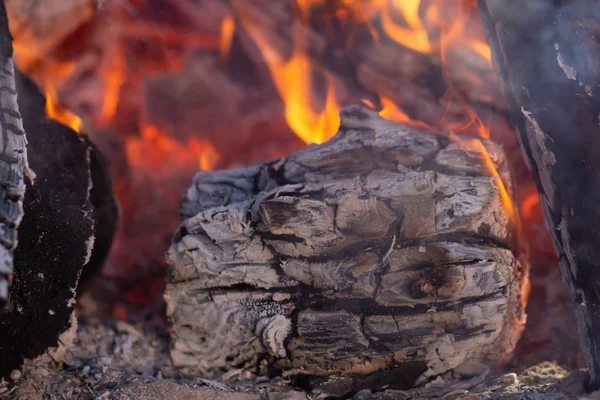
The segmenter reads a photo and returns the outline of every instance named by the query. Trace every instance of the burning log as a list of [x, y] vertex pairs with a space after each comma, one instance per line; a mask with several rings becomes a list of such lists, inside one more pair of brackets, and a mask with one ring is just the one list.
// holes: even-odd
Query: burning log
[[172, 325], [171, 354], [174, 364], [188, 372], [210, 374], [224, 369], [263, 366], [287, 369], [301, 381], [330, 394], [342, 395], [374, 385], [411, 388], [447, 371], [475, 363], [504, 361], [511, 352], [524, 325], [527, 267], [519, 260], [515, 214], [499, 175], [509, 184], [503, 152], [492, 141], [452, 140], [384, 120], [373, 111], [355, 105], [342, 111], [339, 133], [329, 141], [272, 162], [243, 169], [197, 174], [181, 205], [184, 221], [177, 230], [168, 255], [170, 278], [165, 297]]
[[[90, 276], [93, 269], [98, 269], [106, 256], [115, 228], [117, 209], [99, 154], [88, 140], [67, 127], [45, 116], [45, 98], [31, 81], [13, 69], [11, 40], [4, 3], [0, 1], [0, 34], [3, 88], [0, 124], [4, 133], [2, 187], [5, 192], [2, 197], [3, 223], [2, 297], [6, 299], [7, 285], [12, 273], [11, 249], [15, 248], [14, 253], [14, 272], [5, 307], [0, 314], [0, 377], [8, 377], [12, 370], [21, 366], [24, 359], [38, 356], [51, 347], [56, 347], [65, 341], [58, 337], [74, 326], [73, 307], [82, 268], [87, 267], [83, 275]], [[20, 220], [17, 245], [16, 230]]]
[[598, 123], [600, 104], [597, 99], [599, 88], [599, 71], [597, 63], [600, 53], [597, 30], [600, 19], [600, 4], [586, 0], [555, 2], [520, 0], [508, 2], [489, 0], [479, 0], [481, 14], [489, 32], [489, 38], [497, 68], [504, 81], [507, 100], [526, 155], [536, 180], [545, 219], [559, 257], [562, 274], [572, 296], [579, 305], [577, 314], [583, 351], [590, 373], [592, 387], [600, 388], [600, 267], [600, 191], [597, 186], [600, 179], [600, 129]]

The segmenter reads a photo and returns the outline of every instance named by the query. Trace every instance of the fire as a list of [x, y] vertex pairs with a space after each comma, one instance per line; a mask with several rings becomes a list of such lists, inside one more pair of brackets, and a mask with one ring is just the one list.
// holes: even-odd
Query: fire
[[538, 192], [534, 192], [525, 197], [520, 206], [522, 213], [525, 217], [529, 219], [533, 219], [535, 211], [539, 208], [539, 197], [537, 193]]
[[[285, 119], [292, 130], [306, 143], [321, 143], [335, 134], [339, 123], [339, 111], [344, 104], [340, 99], [345, 97], [338, 92], [333, 78], [329, 72], [318, 66], [306, 51], [305, 43], [311, 40], [302, 27], [293, 30], [294, 47], [292, 54], [285, 55], [277, 45], [276, 38], [269, 37], [261, 29], [261, 20], [245, 15], [224, 15], [220, 25], [220, 37], [216, 38], [208, 34], [184, 27], [154, 24], [143, 20], [128, 21], [111, 30], [117, 43], [112, 48], [107, 64], [101, 69], [104, 91], [100, 115], [95, 115], [94, 122], [102, 126], [110, 126], [118, 110], [123, 85], [132, 73], [127, 71], [125, 51], [120, 41], [135, 38], [156, 39], [174, 46], [186, 45], [218, 50], [220, 60], [224, 60], [229, 54], [236, 29], [245, 29], [258, 46], [269, 68], [274, 85], [285, 106]], [[433, 1], [411, 0], [336, 0], [295, 0], [303, 18], [293, 24], [310, 24], [313, 10], [326, 10], [339, 19], [367, 26], [376, 43], [385, 40], [418, 52], [441, 58], [447, 68], [452, 68], [452, 52], [467, 49], [485, 65], [491, 65], [491, 52], [481, 32], [472, 32], [467, 21], [477, 15], [476, 0], [441, 0]], [[449, 123], [443, 120], [435, 124], [414, 120], [409, 112], [387, 97], [380, 95], [383, 116], [400, 122], [427, 125], [443, 130], [455, 132], [473, 131], [484, 137], [489, 137], [489, 130], [474, 111], [465, 105], [466, 121]], [[65, 62], [55, 67], [47, 67], [43, 85], [48, 92], [51, 85], [58, 87], [70, 74], [72, 63]], [[80, 130], [82, 121], [56, 104], [56, 95], [51, 95], [47, 111], [56, 118]], [[18, 60], [29, 67], [36, 64], [42, 55], [36, 54], [23, 42], [17, 38], [15, 45]], [[115, 6], [114, 16], [129, 15], [123, 7]], [[453, 83], [449, 82], [449, 91], [453, 90]]]
[[[315, 94], [313, 75], [321, 73], [313, 65], [309, 56], [301, 50], [302, 46], [298, 46], [295, 52], [289, 59], [285, 59], [277, 50], [267, 37], [263, 36], [260, 28], [255, 21], [247, 19], [244, 22], [246, 28], [260, 49], [268, 65], [275, 86], [285, 105], [285, 118], [291, 129], [306, 143], [322, 143], [335, 134], [339, 125], [339, 112], [341, 108], [337, 100], [330, 79], [324, 73], [327, 86], [324, 106], [316, 111], [313, 102], [318, 99]], [[300, 29], [296, 37], [298, 41], [307, 40], [303, 35], [303, 31]], [[306, 8], [308, 4], [312, 4], [316, 1], [299, 3]]]
[[199, 168], [204, 171], [213, 171], [215, 167], [220, 160], [221, 156], [210, 142], [206, 141], [200, 143], [199, 158]]
[[82, 127], [83, 123], [82, 119], [65, 108], [56, 103], [56, 92], [53, 87], [49, 84], [46, 94], [46, 113], [48, 117], [56, 120], [61, 123], [70, 127], [77, 132], [81, 132]]
[[[331, 14], [344, 21], [349, 15], [358, 23], [366, 24], [376, 44], [383, 37], [411, 50], [439, 57], [447, 68], [453, 67], [453, 54], [463, 54], [466, 50], [480, 66], [491, 70], [491, 53], [482, 32], [470, 32], [468, 22], [474, 18], [478, 18], [476, 4], [474, 0], [424, 2], [420, 0], [378, 0], [369, 2], [358, 0], [340, 0], [336, 3], [337, 10]], [[276, 40], [263, 32], [260, 21], [245, 15], [238, 15], [243, 25], [257, 45], [269, 67], [274, 84], [285, 105], [285, 115], [287, 123], [300, 138], [307, 143], [320, 143], [335, 134], [339, 120], [337, 116], [342, 106], [337, 92], [330, 76], [317, 65], [305, 49], [309, 48], [305, 43], [311, 39], [302, 27], [293, 26], [293, 36], [295, 44], [292, 55], [286, 57], [278, 47]], [[452, 98], [464, 106], [464, 121], [450, 121], [441, 120], [433, 127], [450, 132], [473, 133], [489, 139], [490, 129], [464, 99]], [[421, 126], [429, 126], [423, 121], [416, 121], [389, 98], [380, 94], [380, 101], [383, 107], [380, 115], [396, 121]], [[312, 11], [317, 13], [326, 6], [325, 0], [296, 0], [302, 16], [301, 23], [309, 25]], [[326, 102], [319, 104], [318, 99], [325, 97], [315, 89], [314, 78], [319, 76], [325, 84]], [[454, 82], [449, 82], [448, 97], [454, 94]], [[227, 42], [227, 32], [222, 35]]]
[[125, 73], [124, 56], [118, 48], [114, 51], [111, 64], [108, 69], [103, 71], [105, 88], [104, 89], [105, 94], [101, 112], [101, 121], [107, 123], [112, 120], [116, 112], [120, 95], [120, 90], [126, 78]]
[[[285, 38], [275, 37], [265, 27], [269, 21], [265, 16], [236, 11], [232, 4], [248, 0], [230, 0], [219, 18], [208, 21], [213, 30], [196, 29], [194, 21], [208, 22], [202, 15], [185, 15], [185, 24], [171, 23], [169, 18], [161, 19], [144, 18], [137, 8], [156, 13], [147, 3], [161, 3], [128, 0], [105, 5], [118, 10], [105, 21], [112, 26], [102, 32], [112, 35], [109, 39], [101, 37], [104, 48], [102, 57], [82, 60], [60, 53], [55, 57], [37, 53], [17, 36], [15, 43], [16, 61], [47, 93], [47, 114], [79, 131], [83, 121], [67, 108], [85, 116], [86, 123], [97, 129], [110, 129], [118, 133], [124, 144], [125, 160], [133, 180], [139, 176], [150, 177], [161, 192], [150, 201], [170, 196], [175, 211], [181, 193], [197, 169], [208, 170], [232, 166], [231, 155], [223, 153], [225, 146], [206, 133], [200, 123], [195, 132], [179, 132], [179, 127], [151, 120], [143, 103], [144, 80], [152, 75], [181, 71], [192, 56], [213, 56], [221, 69], [232, 69], [233, 54], [246, 41], [259, 50], [253, 57], [263, 63], [260, 73], [270, 79], [278, 97], [272, 101], [283, 107], [283, 116], [288, 127], [305, 143], [322, 143], [334, 135], [339, 128], [339, 111], [344, 106], [364, 98], [363, 103], [378, 109], [383, 117], [402, 123], [447, 133], [492, 138], [494, 126], [484, 112], [472, 106], [473, 99], [464, 96], [464, 86], [480, 88], [486, 83], [480, 71], [491, 71], [491, 51], [481, 30], [473, 29], [473, 20], [478, 19], [476, 0], [296, 0], [285, 26]], [[323, 60], [328, 54], [329, 40], [353, 62], [355, 37], [347, 33], [358, 31], [378, 50], [386, 46], [413, 54], [443, 71], [443, 84], [433, 100], [441, 102], [440, 112], [429, 120], [415, 118], [416, 112], [388, 93], [346, 93], [345, 76]], [[90, 72], [84, 67], [98, 63], [93, 71], [94, 79], [85, 102], [69, 103], [67, 83], [74, 75], [78, 79]], [[145, 199], [131, 188], [131, 182], [120, 176], [115, 178], [115, 187], [125, 213], [134, 213]], [[509, 215], [513, 215], [516, 211], [484, 145], [474, 138], [472, 146], [481, 156], [502, 197]], [[324, 55], [311, 53], [314, 37], [309, 33], [320, 28], [328, 31], [322, 44]], [[182, 7], [173, 13], [173, 20], [186, 11], [210, 2], [170, 1]], [[184, 187], [166, 191], [164, 184], [180, 178]], [[480, 104], [493, 104], [488, 93], [484, 91], [474, 99]], [[128, 241], [139, 243], [144, 240], [127, 238], [118, 243], [116, 248], [132, 248]], [[526, 213], [537, 206], [529, 199], [521, 204]], [[129, 54], [130, 48], [141, 49], [144, 56]], [[237, 132], [228, 132], [222, 135], [234, 136]], [[139, 184], [145, 189], [151, 185]]]
[[473, 139], [466, 142], [471, 146], [480, 154], [482, 159], [489, 174], [499, 191], [503, 204], [505, 210], [511, 223], [517, 223], [517, 218], [516, 211], [510, 196], [507, 191], [504, 183], [500, 177], [499, 174], [484, 145], [479, 139]]
[[340, 107], [336, 99], [335, 94], [330, 86], [327, 90], [325, 106], [321, 111], [314, 111], [311, 101], [313, 97], [311, 73], [311, 65], [308, 57], [300, 53], [293, 56], [290, 60], [282, 62], [273, 61], [269, 64], [276, 87], [285, 104], [285, 118], [289, 125], [300, 138], [308, 144], [313, 143], [322, 143], [335, 134], [339, 125], [339, 113]]
[[[430, 53], [433, 48], [429, 35], [420, 17], [419, 11], [421, 4], [421, 0], [393, 0], [390, 2], [385, 2], [381, 10], [381, 18], [383, 30], [391, 39], [404, 46], [423, 53]], [[394, 11], [403, 17], [405, 26], [396, 23], [393, 17]]]
[[235, 21], [231, 15], [227, 15], [223, 20], [221, 26], [220, 54], [220, 59], [222, 60], [226, 59], [229, 53], [235, 31]]
[[404, 112], [390, 99], [381, 95], [381, 102], [384, 108], [380, 111], [380, 115], [385, 118], [393, 120], [399, 122], [408, 122], [412, 119]]
[[207, 171], [212, 171], [220, 159], [220, 155], [210, 142], [194, 139], [190, 139], [186, 144], [172, 138], [162, 130], [148, 123], [144, 123], [139, 137], [127, 139], [125, 148], [128, 161], [130, 166], [148, 171], [181, 170], [188, 169], [192, 166]]

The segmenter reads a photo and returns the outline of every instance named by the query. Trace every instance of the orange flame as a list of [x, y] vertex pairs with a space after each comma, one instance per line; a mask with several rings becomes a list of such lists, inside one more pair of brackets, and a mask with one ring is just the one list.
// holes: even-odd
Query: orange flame
[[146, 123], [142, 125], [140, 138], [129, 138], [126, 142], [125, 147], [128, 161], [130, 166], [148, 170], [158, 170], [169, 169], [173, 170], [186, 169], [195, 166], [207, 171], [212, 171], [221, 157], [212, 144], [203, 140], [192, 138], [186, 143], [181, 142], [174, 139], [157, 127]]
[[56, 100], [56, 92], [53, 87], [49, 84], [46, 94], [46, 113], [48, 117], [54, 119], [59, 122], [70, 127], [75, 131], [79, 133], [81, 131], [83, 123], [82, 119], [65, 108], [57, 104]]
[[[266, 62], [275, 87], [284, 105], [285, 118], [290, 128], [306, 143], [321, 143], [335, 134], [339, 125], [339, 109], [347, 97], [336, 91], [334, 72], [328, 72], [316, 63], [306, 51], [312, 11], [329, 12], [333, 6], [338, 8], [332, 13], [341, 25], [363, 23], [374, 42], [380, 48], [398, 45], [428, 56], [436, 67], [441, 61], [445, 77], [457, 58], [483, 69], [491, 67], [491, 52], [481, 32], [470, 31], [468, 22], [477, 17], [476, 0], [296, 0], [301, 14], [300, 21], [292, 21], [294, 48], [278, 48], [282, 41], [261, 29], [265, 19], [250, 15], [226, 15], [213, 33], [203, 33], [201, 28], [171, 26], [138, 18], [113, 18], [115, 32], [101, 58], [99, 86], [103, 88], [98, 109], [89, 113], [87, 121], [103, 126], [116, 124], [126, 103], [124, 84], [137, 79], [141, 82], [151, 68], [126, 53], [126, 41], [159, 42], [163, 45], [178, 49], [182, 55], [171, 59], [152, 71], [167, 72], [184, 63], [185, 56], [200, 49], [211, 54], [217, 54], [223, 65], [228, 60], [236, 31], [246, 31], [257, 46]], [[194, 137], [177, 141], [166, 130], [145, 122], [142, 117], [129, 127], [132, 131], [118, 130], [123, 134], [127, 159], [133, 175], [139, 171], [155, 176], [162, 171], [169, 176], [181, 176], [181, 172], [199, 168], [209, 171], [219, 166], [221, 155], [209, 140]], [[14, 46], [19, 66], [47, 90], [47, 115], [80, 131], [82, 120], [58, 104], [57, 90], [73, 73], [75, 62], [60, 55], [42, 54], [22, 38], [16, 38]], [[464, 117], [459, 121], [443, 118], [439, 121], [426, 121], [439, 130], [454, 133], [473, 132], [486, 139], [490, 137], [490, 122], [484, 123], [466, 99], [460, 98], [458, 85], [445, 78], [448, 88], [446, 100], [464, 108]], [[509, 218], [515, 218], [515, 208], [483, 143], [478, 139], [467, 140], [481, 158], [499, 191]], [[429, 127], [425, 122], [414, 120], [409, 109], [403, 110], [399, 102], [375, 92], [382, 107], [380, 114], [386, 118], [415, 126]], [[471, 71], [460, 63], [457, 68], [468, 81], [475, 79], [479, 85], [482, 80], [478, 70]], [[121, 200], [125, 207], [135, 208], [135, 202], [129, 186], [123, 186]], [[531, 196], [521, 203], [524, 215], [532, 214], [537, 206], [537, 196]], [[364, 100], [365, 104], [375, 109], [374, 103]], [[132, 8], [146, 2], [136, 1]], [[138, 73], [138, 67], [149, 67]]]
[[491, 66], [492, 62], [491, 57], [491, 50], [484, 37], [480, 37], [476, 34], [468, 32], [466, 28], [469, 26], [468, 21], [473, 15], [477, 15], [476, 10], [476, 3], [472, 2], [463, 1], [454, 3], [454, 14], [456, 15], [452, 23], [445, 29], [443, 29], [440, 41], [442, 59], [446, 64], [448, 61], [447, 54], [450, 50], [458, 48], [464, 48], [479, 56], [487, 65]]
[[306, 143], [322, 143], [335, 134], [339, 125], [339, 113], [340, 107], [336, 100], [334, 92], [330, 86], [327, 91], [325, 108], [320, 112], [314, 111], [311, 101], [313, 95], [310, 74], [310, 62], [304, 54], [297, 54], [288, 61], [277, 67], [272, 67], [273, 76], [277, 89], [285, 104], [285, 118], [292, 130]]
[[221, 156], [210, 142], [205, 141], [200, 144], [199, 162], [199, 166], [201, 170], [206, 171], [213, 171], [216, 165], [221, 158]]
[[[432, 51], [433, 46], [430, 41], [428, 33], [419, 15], [421, 0], [391, 0], [391, 8], [389, 1], [381, 10], [381, 21], [383, 30], [391, 39], [404, 46], [423, 53], [428, 53]], [[406, 26], [399, 25], [393, 19], [392, 15], [394, 11], [400, 14], [403, 18]]]
[[232, 15], [226, 15], [222, 22], [221, 26], [220, 49], [220, 59], [222, 60], [226, 59], [229, 54], [233, 38], [235, 31], [235, 22]]
[[382, 117], [398, 122], [408, 122], [412, 119], [404, 112], [390, 99], [386, 97], [382, 96], [381, 101], [383, 108], [379, 113]]
[[517, 214], [510, 195], [509, 194], [504, 183], [501, 178], [486, 148], [480, 139], [473, 139], [469, 140], [465, 139], [460, 139], [453, 135], [452, 135], [456, 140], [460, 140], [471, 147], [479, 153], [489, 174], [499, 191], [504, 208], [511, 223], [513, 224], [517, 223]]
[[116, 112], [119, 101], [121, 87], [125, 81], [125, 59], [117, 45], [112, 58], [112, 63], [108, 70], [103, 71], [105, 84], [104, 93], [104, 101], [101, 112], [102, 122], [105, 123], [111, 121]]
[[[476, 3], [470, 0], [425, 2], [418, 0], [376, 0], [368, 2], [357, 0], [340, 0], [337, 4], [338, 9], [333, 15], [353, 16], [356, 22], [364, 23], [370, 31], [379, 25], [383, 34], [393, 41], [412, 50], [433, 55], [437, 53], [445, 65], [451, 61], [447, 58], [451, 54], [464, 54], [465, 49], [488, 68], [491, 68], [491, 51], [480, 32], [470, 32], [468, 21], [477, 16]], [[277, 40], [261, 30], [260, 23], [240, 14], [241, 22], [259, 48], [268, 65], [277, 90], [285, 105], [285, 114], [287, 123], [305, 143], [320, 143], [336, 133], [340, 104], [330, 78], [315, 63], [305, 51], [304, 41], [309, 40], [305, 31], [294, 26], [293, 33], [295, 44], [292, 57], [284, 57], [277, 45]], [[474, 132], [487, 139], [490, 135], [489, 124], [484, 124], [468, 102], [457, 97], [453, 103], [464, 106], [464, 120], [450, 122], [439, 121], [438, 128], [456, 132]], [[414, 125], [427, 126], [423, 122], [414, 120], [392, 100], [379, 94], [383, 108], [381, 115], [389, 119]], [[311, 11], [316, 7], [325, 8], [326, 2], [322, 0], [297, 0], [304, 24], [308, 24]], [[321, 108], [315, 107], [315, 98], [323, 98], [323, 93], [316, 95], [313, 77], [319, 74], [326, 76], [326, 103]], [[379, 41], [379, 33], [373, 33], [373, 40]], [[352, 12], [340, 13], [341, 6]], [[449, 81], [449, 93], [454, 91]]]
[[534, 215], [534, 210], [538, 207], [539, 203], [539, 197], [537, 193], [531, 193], [526, 197], [525, 197], [521, 203], [521, 211], [524, 217], [528, 219], [533, 219]]
[[[322, 110], [315, 110], [313, 104], [315, 98], [312, 75], [318, 72], [313, 66], [309, 57], [299, 49], [299, 45], [293, 55], [287, 60], [282, 57], [271, 43], [269, 38], [265, 37], [258, 26], [252, 21], [247, 20], [245, 26], [248, 31], [260, 49], [267, 63], [276, 88], [285, 105], [285, 117], [288, 124], [295, 133], [306, 143], [322, 143], [335, 134], [339, 125], [339, 111], [341, 107], [338, 103], [332, 86], [329, 79], [325, 79], [328, 83], [326, 101]], [[296, 40], [304, 40], [300, 34]]]

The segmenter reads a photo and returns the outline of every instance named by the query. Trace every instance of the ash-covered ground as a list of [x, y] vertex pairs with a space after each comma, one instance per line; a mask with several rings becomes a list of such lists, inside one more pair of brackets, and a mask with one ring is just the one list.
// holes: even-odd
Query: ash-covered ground
[[[0, 384], [0, 398], [7, 399], [218, 399], [229, 400], [264, 399], [270, 400], [297, 399], [325, 399], [317, 393], [306, 394], [292, 388], [289, 381], [283, 377], [271, 379], [256, 376], [246, 371], [238, 370], [229, 372], [216, 379], [209, 379], [185, 377], [172, 367], [168, 353], [168, 335], [163, 331], [119, 321], [81, 318], [72, 344], [27, 362], [21, 371], [13, 371], [10, 381]], [[382, 388], [382, 392], [365, 391], [355, 394], [354, 399], [367, 400], [411, 399], [415, 400], [435, 398], [473, 400], [481, 399], [582, 400], [600, 399], [600, 394], [584, 394], [585, 371], [579, 370], [568, 372], [554, 363], [544, 362], [521, 372], [498, 375], [471, 376], [451, 385], [446, 384], [441, 378], [424, 387], [409, 391], [395, 391]]]

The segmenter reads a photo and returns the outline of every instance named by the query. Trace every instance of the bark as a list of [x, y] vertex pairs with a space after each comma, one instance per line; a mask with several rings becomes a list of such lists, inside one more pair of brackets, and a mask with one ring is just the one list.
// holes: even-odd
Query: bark
[[490, 163], [508, 185], [504, 155], [498, 146], [488, 141], [454, 140], [419, 131], [381, 119], [375, 112], [356, 106], [342, 110], [340, 132], [326, 144], [314, 145], [280, 160], [244, 169], [197, 174], [180, 207], [185, 220], [176, 232], [168, 257], [171, 266], [170, 279], [165, 296], [172, 324], [171, 353], [174, 364], [192, 373], [213, 373], [218, 370], [266, 364], [293, 371], [299, 380], [330, 394], [342, 395], [377, 384], [407, 388], [427, 382], [430, 378], [470, 362], [505, 360], [518, 339], [525, 319], [523, 307], [527, 269], [518, 259], [515, 214], [503, 201], [498, 177], [490, 177]]
[[535, 177], [546, 222], [559, 257], [563, 276], [572, 296], [579, 305], [577, 314], [583, 351], [590, 373], [592, 387], [600, 387], [600, 337], [597, 333], [600, 329], [600, 223], [600, 193], [597, 183], [600, 179], [600, 127], [598, 123], [600, 104], [598, 100], [600, 45], [598, 34], [600, 18], [600, 5], [593, 1], [583, 0], [553, 2], [520, 0], [508, 2], [492, 0], [479, 0], [480, 9], [487, 28], [496, 66], [504, 81], [506, 94], [513, 121], [518, 130], [525, 154]]
[[23, 199], [25, 192], [24, 176], [30, 173], [27, 156], [27, 141], [17, 100], [12, 44], [12, 38], [8, 29], [8, 22], [4, 2], [0, 3], [0, 128], [2, 132], [2, 145], [0, 149], [0, 185], [2, 193], [0, 197], [0, 289], [0, 308], [5, 306], [8, 296], [9, 287], [14, 270], [13, 251], [17, 244], [17, 230], [23, 216]]

